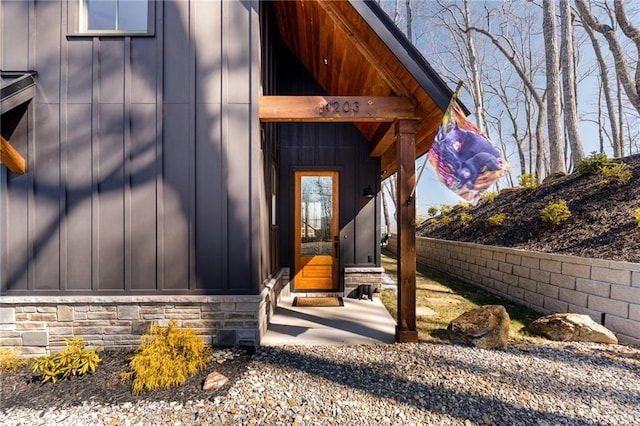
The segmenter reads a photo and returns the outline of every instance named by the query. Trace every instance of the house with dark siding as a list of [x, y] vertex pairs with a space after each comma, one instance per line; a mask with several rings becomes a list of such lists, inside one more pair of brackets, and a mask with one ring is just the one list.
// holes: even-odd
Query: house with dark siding
[[23, 354], [41, 354], [64, 346], [63, 338], [82, 336], [86, 342], [111, 347], [134, 347], [151, 323], [175, 320], [200, 332], [213, 345], [258, 345], [282, 289], [301, 294], [349, 294], [359, 283], [380, 284], [380, 181], [397, 171], [400, 289], [397, 341], [415, 340], [415, 258], [412, 192], [415, 181], [415, 158], [428, 151], [452, 92], [374, 1], [309, 1], [113, 0], [4, 0], [0, 5], [2, 93], [1, 105], [2, 163], [0, 170], [0, 346], [20, 347]]

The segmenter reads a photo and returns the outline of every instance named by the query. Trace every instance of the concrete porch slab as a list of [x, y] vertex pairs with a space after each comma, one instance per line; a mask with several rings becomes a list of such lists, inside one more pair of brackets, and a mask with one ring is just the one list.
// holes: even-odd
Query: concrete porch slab
[[261, 341], [261, 346], [302, 345], [346, 345], [369, 344], [394, 343], [396, 324], [378, 297], [372, 301], [344, 298], [344, 306], [338, 307], [316, 307], [292, 306], [295, 292], [289, 296], [280, 298], [279, 304]]

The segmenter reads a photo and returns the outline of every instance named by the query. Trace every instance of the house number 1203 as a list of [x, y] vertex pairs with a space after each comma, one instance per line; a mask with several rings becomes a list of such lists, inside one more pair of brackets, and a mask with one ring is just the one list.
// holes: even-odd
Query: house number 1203
[[332, 101], [325, 104], [322, 104], [319, 108], [319, 112], [322, 116], [328, 113], [336, 113], [338, 114], [343, 113], [347, 113], [351, 112], [355, 113], [359, 112], [359, 101], [355, 101], [351, 102], [347, 101]]

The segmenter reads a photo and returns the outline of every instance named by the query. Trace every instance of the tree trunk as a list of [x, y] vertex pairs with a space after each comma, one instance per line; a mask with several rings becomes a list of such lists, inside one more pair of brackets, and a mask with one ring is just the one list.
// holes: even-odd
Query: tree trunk
[[[486, 133], [486, 120], [484, 104], [484, 98], [481, 86], [481, 77], [478, 69], [477, 58], [473, 37], [471, 31], [466, 31], [466, 45], [469, 58], [469, 64], [472, 77], [472, 82], [473, 98], [475, 109], [476, 109], [475, 114], [479, 129], [484, 133]], [[464, 23], [467, 30], [471, 27], [469, 5], [469, 0], [464, 0]]]
[[385, 224], [387, 228], [387, 233], [391, 233], [391, 222], [388, 204], [386, 194], [383, 187], [383, 190], [381, 191], [382, 195], [383, 213], [385, 221]]
[[577, 95], [575, 91], [574, 47], [573, 32], [573, 18], [570, 5], [569, 0], [560, 0], [561, 32], [562, 36], [561, 51], [562, 72], [564, 99], [564, 120], [571, 152], [571, 159], [574, 166], [585, 157], [583, 146], [578, 126]]
[[614, 157], [623, 157], [622, 142], [619, 133], [616, 118], [615, 107], [610, 88], [607, 68], [599, 42], [596, 38], [592, 28], [588, 25], [583, 25], [586, 32], [589, 37], [595, 53], [600, 75], [601, 85], [605, 101], [611, 129], [611, 142], [614, 154]]
[[550, 173], [566, 173], [562, 132], [560, 124], [561, 120], [560, 97], [559, 67], [555, 17], [555, 0], [543, 0], [543, 28], [545, 44], [546, 74], [547, 114], [547, 122], [550, 166]]
[[406, 25], [407, 33], [407, 38], [412, 42], [413, 42], [412, 35], [412, 9], [411, 0], [406, 0], [406, 15], [407, 21]]
[[[636, 66], [635, 73], [635, 77], [632, 77], [632, 73], [625, 50], [618, 39], [615, 31], [609, 26], [602, 23], [591, 11], [584, 0], [575, 0], [576, 8], [584, 25], [589, 26], [594, 30], [602, 34], [608, 42], [610, 50], [613, 56], [616, 73], [619, 80], [626, 93], [627, 97], [636, 110], [640, 113], [640, 49], [636, 53], [638, 57], [635, 62]], [[624, 0], [614, 0], [616, 12], [616, 19], [623, 29], [623, 32], [638, 46], [640, 46], [640, 31], [629, 23], [624, 12]]]

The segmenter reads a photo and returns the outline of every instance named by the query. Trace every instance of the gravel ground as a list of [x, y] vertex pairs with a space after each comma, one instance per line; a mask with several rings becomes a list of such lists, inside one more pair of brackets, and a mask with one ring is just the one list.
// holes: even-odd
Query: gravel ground
[[232, 424], [237, 425], [422, 425], [490, 424], [505, 425], [640, 425], [640, 349], [596, 344], [514, 344], [502, 350], [482, 350], [458, 345], [415, 344], [362, 346], [293, 346], [261, 348], [253, 355], [243, 375], [237, 379], [224, 395], [184, 402], [148, 400], [112, 405], [86, 401], [77, 405], [37, 410], [12, 406], [0, 413], [0, 425], [192, 425]]

